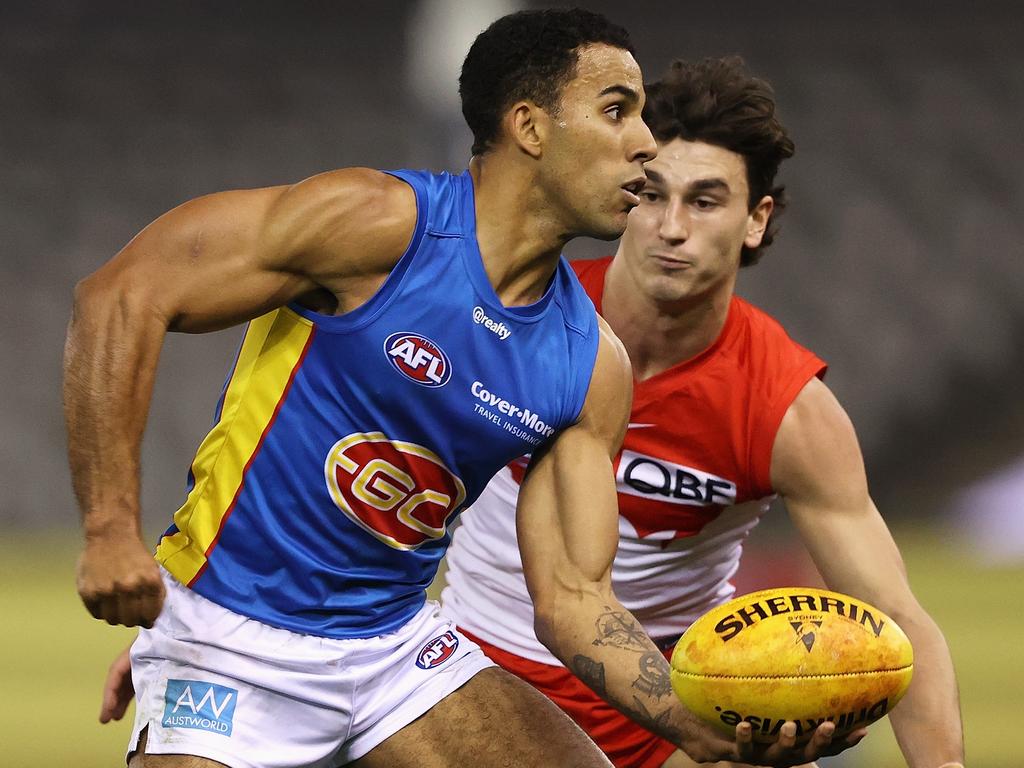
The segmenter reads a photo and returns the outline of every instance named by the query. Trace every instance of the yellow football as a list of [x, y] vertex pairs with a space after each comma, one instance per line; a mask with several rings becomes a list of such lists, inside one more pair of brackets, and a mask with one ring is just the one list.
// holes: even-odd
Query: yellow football
[[677, 695], [690, 710], [731, 736], [740, 721], [750, 721], [756, 742], [774, 742], [784, 721], [796, 721], [798, 741], [806, 741], [817, 726], [828, 719], [836, 723], [836, 735], [848, 733], [888, 714], [908, 689], [913, 669], [913, 650], [907, 637], [893, 620], [866, 602], [838, 593], [806, 587], [788, 587], [759, 591], [736, 598], [704, 614], [680, 638], [671, 657], [671, 683]]

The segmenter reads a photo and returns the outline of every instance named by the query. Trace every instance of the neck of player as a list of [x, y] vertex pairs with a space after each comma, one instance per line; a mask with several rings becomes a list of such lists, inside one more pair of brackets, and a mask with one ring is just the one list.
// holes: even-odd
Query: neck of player
[[477, 239], [485, 271], [498, 297], [505, 306], [523, 306], [538, 301], [545, 293], [557, 266], [563, 247], [572, 237], [549, 211], [531, 177], [515, 164], [501, 162], [501, 158], [475, 156], [469, 165], [474, 187]]
[[626, 348], [636, 381], [644, 381], [701, 354], [714, 344], [725, 326], [735, 283], [735, 277], [704, 292], [671, 301], [660, 301], [643, 290], [636, 282], [621, 258], [617, 257], [608, 268], [602, 300], [602, 314]]

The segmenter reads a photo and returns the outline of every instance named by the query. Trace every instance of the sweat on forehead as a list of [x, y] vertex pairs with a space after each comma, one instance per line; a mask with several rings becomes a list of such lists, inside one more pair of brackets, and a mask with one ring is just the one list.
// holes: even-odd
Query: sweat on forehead
[[628, 51], [600, 44], [583, 47], [578, 51], [578, 60], [571, 76], [563, 86], [563, 91], [570, 89], [592, 97], [598, 97], [613, 93], [635, 103], [641, 99], [643, 92], [643, 85], [641, 71], [633, 56]]

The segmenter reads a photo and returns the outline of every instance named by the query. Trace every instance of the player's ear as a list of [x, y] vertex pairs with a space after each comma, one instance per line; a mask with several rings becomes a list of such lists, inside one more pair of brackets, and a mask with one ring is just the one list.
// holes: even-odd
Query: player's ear
[[547, 130], [547, 113], [531, 101], [525, 100], [516, 103], [512, 106], [507, 114], [510, 138], [522, 151], [534, 158], [540, 158]]
[[769, 222], [771, 214], [774, 208], [774, 199], [766, 194], [748, 214], [746, 238], [744, 240], [744, 245], [749, 248], [756, 248], [760, 245]]

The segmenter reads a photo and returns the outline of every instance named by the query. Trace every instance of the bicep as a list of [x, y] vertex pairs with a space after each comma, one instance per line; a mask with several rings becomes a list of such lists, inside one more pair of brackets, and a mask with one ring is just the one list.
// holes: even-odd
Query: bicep
[[211, 330], [247, 319], [274, 305], [288, 301], [294, 293], [309, 289], [302, 281], [267, 264], [264, 252], [268, 245], [261, 236], [270, 210], [283, 191], [282, 187], [217, 193], [190, 201], [166, 213], [145, 228], [112, 259], [86, 280], [86, 289], [119, 293], [122, 301], [142, 303], [169, 328], [190, 331]]
[[889, 531], [869, 493], [862, 455], [852, 424], [844, 410], [827, 387], [815, 378], [802, 391], [784, 417], [775, 441], [771, 467], [773, 486], [779, 492], [802, 539], [829, 588], [854, 595], [874, 603], [886, 602], [906, 579], [902, 559]]
[[582, 430], [573, 427], [563, 432], [552, 447], [534, 460], [520, 491], [517, 509], [517, 532], [528, 586], [535, 598], [544, 588], [559, 584], [567, 586], [573, 580], [600, 582], [607, 578], [617, 543], [617, 511], [611, 461], [602, 446]]
[[213, 330], [244, 321], [325, 285], [374, 272], [387, 272], [401, 253], [415, 224], [415, 197], [403, 182], [361, 168], [329, 173], [292, 186], [222, 192], [191, 200], [156, 219], [86, 282], [88, 288], [116, 293], [121, 301], [143, 304], [170, 329], [194, 332]]
[[590, 588], [593, 583], [607, 584], [618, 541], [618, 509], [612, 462], [621, 442], [631, 403], [631, 375], [625, 354], [615, 337], [603, 336], [592, 381], [579, 421], [561, 432], [533, 458], [520, 492], [517, 513], [517, 527], [527, 583], [535, 599], [551, 587], [564, 587], [573, 590]]

